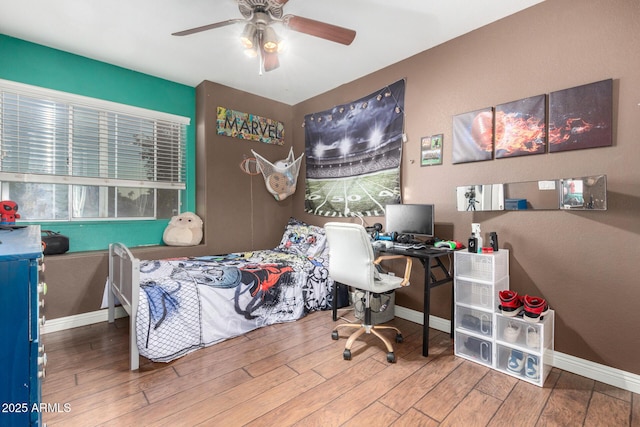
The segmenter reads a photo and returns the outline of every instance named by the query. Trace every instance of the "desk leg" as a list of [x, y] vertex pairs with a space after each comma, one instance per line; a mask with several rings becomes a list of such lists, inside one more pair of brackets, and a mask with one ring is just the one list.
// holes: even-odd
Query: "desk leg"
[[425, 272], [424, 287], [424, 296], [423, 319], [423, 346], [422, 353], [424, 357], [428, 357], [429, 337], [429, 329], [430, 307], [431, 274], [431, 263], [430, 258], [424, 261]]
[[332, 315], [333, 321], [337, 321], [338, 320], [337, 315], [337, 309], [338, 289], [338, 282], [334, 281], [332, 293], [333, 294], [332, 307]]
[[452, 282], [451, 285], [452, 289], [451, 296], [451, 315], [450, 320], [451, 318], [450, 325], [450, 338], [453, 339], [454, 335], [455, 322], [454, 315], [455, 309], [454, 311], [455, 301], [455, 283]]

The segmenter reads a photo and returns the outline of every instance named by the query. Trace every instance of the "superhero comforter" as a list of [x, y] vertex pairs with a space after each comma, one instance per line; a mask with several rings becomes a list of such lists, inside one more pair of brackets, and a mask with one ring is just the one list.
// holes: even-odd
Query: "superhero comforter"
[[331, 307], [331, 291], [333, 282], [328, 278], [328, 259], [324, 257], [309, 258], [305, 256], [276, 249], [214, 256], [147, 261], [140, 261], [140, 295], [136, 321], [138, 347], [141, 355], [153, 361], [168, 362], [193, 351], [266, 325], [299, 319], [308, 312]]

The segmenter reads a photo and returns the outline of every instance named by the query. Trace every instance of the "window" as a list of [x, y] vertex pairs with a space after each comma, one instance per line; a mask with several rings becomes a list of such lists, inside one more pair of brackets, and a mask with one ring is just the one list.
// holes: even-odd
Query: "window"
[[186, 165], [186, 126], [190, 123], [188, 118], [0, 80], [0, 197], [18, 202], [21, 220], [60, 220], [141, 219], [169, 218], [179, 212], [181, 190], [185, 189]]

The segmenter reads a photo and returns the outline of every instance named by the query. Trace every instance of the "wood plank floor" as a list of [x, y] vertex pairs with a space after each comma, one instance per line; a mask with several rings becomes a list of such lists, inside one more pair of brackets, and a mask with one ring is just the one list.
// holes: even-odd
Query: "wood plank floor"
[[[127, 345], [127, 319], [120, 319], [113, 325], [103, 323], [44, 335], [48, 359], [47, 374], [43, 384], [43, 401], [51, 409], [42, 416], [48, 426], [374, 426], [640, 426], [640, 395], [554, 368], [542, 388], [454, 356], [452, 342], [447, 333], [431, 330], [430, 357], [421, 356], [421, 326], [398, 318], [390, 322], [402, 330], [405, 342], [396, 345], [397, 364], [387, 364], [385, 351], [380, 341], [369, 335], [354, 345], [352, 361], [344, 361], [341, 354], [346, 340], [332, 341], [330, 332], [334, 325], [330, 312], [316, 312], [296, 322], [269, 326], [196, 352], [168, 364], [152, 363], [142, 358], [140, 371], [128, 372]], [[339, 310], [341, 315], [352, 320], [353, 312]]]

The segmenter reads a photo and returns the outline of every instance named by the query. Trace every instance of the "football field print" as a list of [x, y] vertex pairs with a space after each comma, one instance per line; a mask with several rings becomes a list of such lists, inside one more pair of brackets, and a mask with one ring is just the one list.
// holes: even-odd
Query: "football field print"
[[390, 171], [384, 171], [353, 177], [329, 179], [306, 179], [305, 210], [313, 215], [341, 217], [352, 216], [383, 216], [385, 204], [397, 204], [400, 200], [400, 192], [399, 177], [395, 170]]
[[386, 204], [400, 204], [400, 167], [402, 156], [402, 138], [404, 126], [404, 79], [395, 83], [356, 101], [321, 112], [305, 116], [305, 142], [306, 176], [305, 210], [313, 215], [342, 217], [347, 216], [383, 216]]

